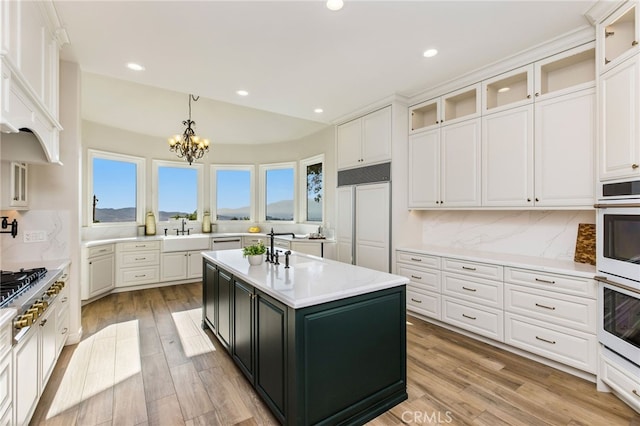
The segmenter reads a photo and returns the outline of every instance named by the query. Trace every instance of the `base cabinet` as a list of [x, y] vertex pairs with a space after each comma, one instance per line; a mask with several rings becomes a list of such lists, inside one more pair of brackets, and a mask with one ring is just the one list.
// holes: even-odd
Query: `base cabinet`
[[98, 246], [87, 248], [83, 255], [86, 256], [85, 267], [83, 271], [82, 300], [87, 300], [104, 293], [110, 291], [115, 288], [115, 249], [114, 244], [105, 244]]
[[[398, 287], [299, 309], [293, 309], [226, 271], [221, 267], [205, 261], [203, 323], [212, 330], [279, 421], [288, 425], [311, 424], [362, 424], [407, 398], [406, 389], [406, 331], [405, 286]], [[231, 329], [230, 341], [224, 334]], [[231, 319], [228, 329], [224, 317]]]

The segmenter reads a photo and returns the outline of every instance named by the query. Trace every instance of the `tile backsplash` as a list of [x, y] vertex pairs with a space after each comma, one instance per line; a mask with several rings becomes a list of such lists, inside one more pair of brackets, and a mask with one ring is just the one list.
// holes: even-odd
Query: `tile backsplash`
[[573, 260], [579, 223], [595, 223], [595, 211], [478, 211], [422, 211], [422, 242], [425, 244], [511, 254], [534, 256], [564, 260]]
[[[0, 265], [4, 262], [21, 262], [55, 260], [70, 258], [70, 212], [61, 210], [31, 210], [27, 211], [1, 211], [2, 216], [8, 216], [10, 221], [15, 218], [18, 222], [18, 235], [14, 239], [8, 234], [2, 234], [0, 238], [1, 254]], [[25, 232], [31, 233], [35, 232], [44, 236], [45, 241], [31, 242], [25, 242]]]

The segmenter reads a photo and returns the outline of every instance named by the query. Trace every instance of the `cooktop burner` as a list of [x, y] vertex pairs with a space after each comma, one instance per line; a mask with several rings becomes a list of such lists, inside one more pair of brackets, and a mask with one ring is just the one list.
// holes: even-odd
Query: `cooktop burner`
[[47, 269], [43, 267], [37, 267], [39, 268], [27, 269], [21, 269], [18, 271], [0, 271], [0, 309], [11, 305], [12, 301], [18, 297], [34, 285], [47, 274]]

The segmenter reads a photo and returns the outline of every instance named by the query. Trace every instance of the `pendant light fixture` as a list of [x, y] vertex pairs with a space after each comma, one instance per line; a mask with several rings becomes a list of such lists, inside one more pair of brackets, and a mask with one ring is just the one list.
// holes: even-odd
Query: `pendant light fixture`
[[175, 152], [179, 158], [183, 158], [191, 165], [193, 161], [202, 158], [209, 150], [209, 140], [198, 137], [195, 133], [194, 127], [196, 123], [191, 120], [191, 101], [198, 101], [199, 97], [189, 94], [189, 118], [181, 123], [186, 127], [182, 135], [176, 135], [169, 139], [169, 143], [170, 151]]

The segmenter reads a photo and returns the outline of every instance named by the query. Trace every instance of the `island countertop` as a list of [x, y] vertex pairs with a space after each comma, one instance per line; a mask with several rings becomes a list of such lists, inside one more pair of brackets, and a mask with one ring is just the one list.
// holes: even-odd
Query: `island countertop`
[[259, 265], [250, 266], [247, 259], [243, 257], [242, 250], [230, 250], [202, 252], [203, 258], [227, 270], [270, 296], [295, 309], [311, 306], [407, 284], [409, 280], [404, 277], [301, 253], [293, 252], [290, 256], [290, 269], [285, 268], [284, 255], [280, 256], [280, 266], [265, 262]]

